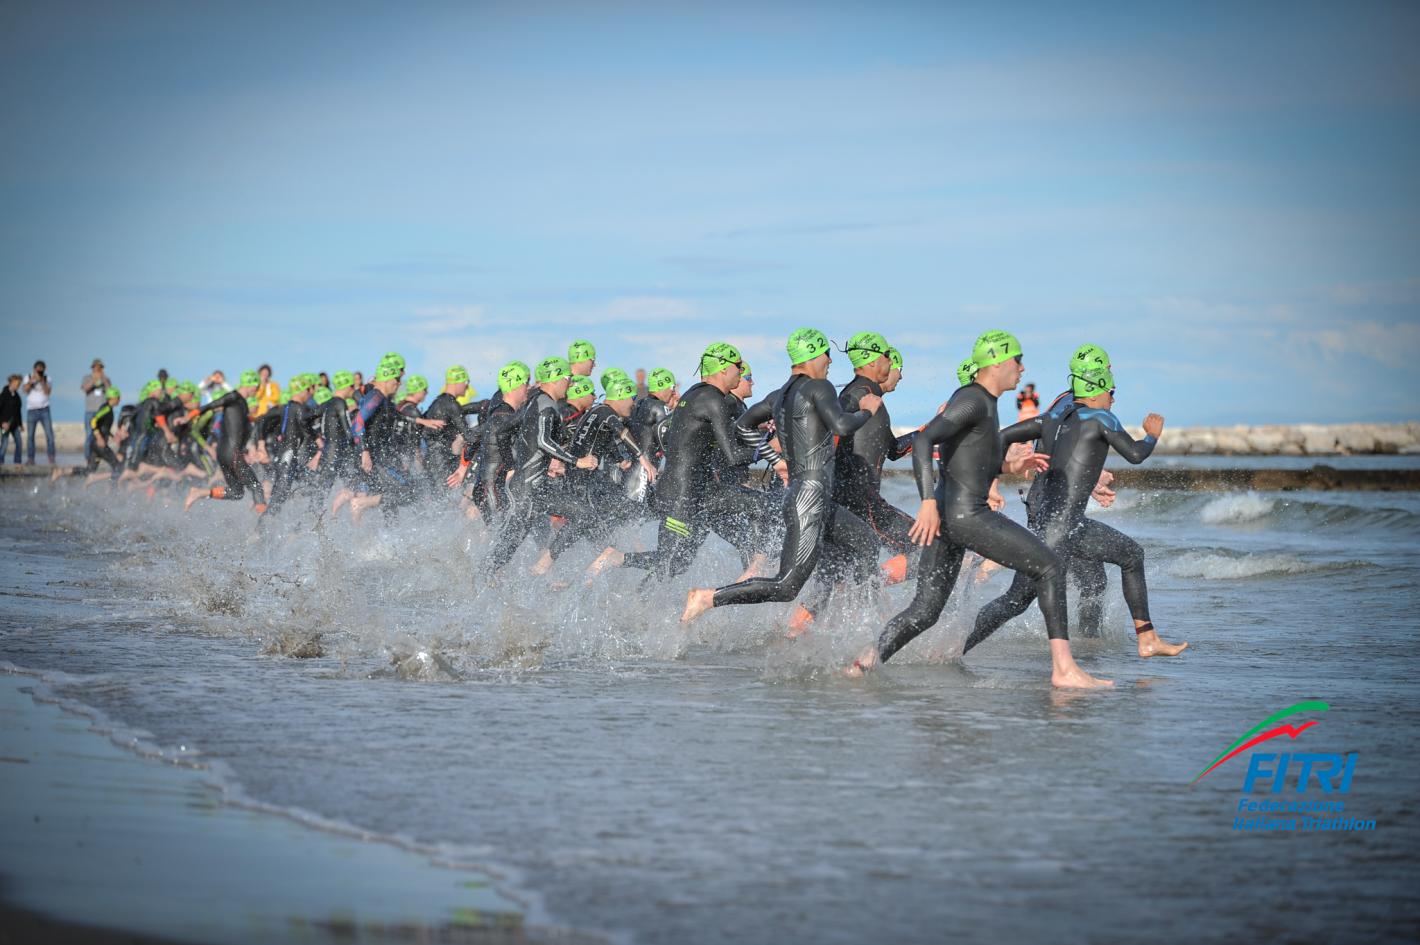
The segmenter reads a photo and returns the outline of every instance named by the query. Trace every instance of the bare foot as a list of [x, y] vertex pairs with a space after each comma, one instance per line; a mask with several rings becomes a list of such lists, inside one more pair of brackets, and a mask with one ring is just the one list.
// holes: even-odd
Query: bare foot
[[355, 497], [353, 490], [347, 489], [341, 489], [335, 496], [332, 502], [331, 509], [331, 514], [334, 515], [345, 504]]
[[620, 568], [624, 561], [624, 554], [613, 547], [607, 547], [588, 567], [586, 573], [589, 579], [598, 575], [608, 568]]
[[738, 583], [760, 575], [760, 570], [766, 560], [766, 555], [762, 553], [756, 553], [752, 557], [746, 569], [733, 583]]
[[908, 567], [906, 554], [899, 554], [890, 558], [881, 565], [884, 586], [892, 586], [902, 582], [906, 579]]
[[1069, 641], [1064, 639], [1051, 639], [1049, 643], [1052, 659], [1052, 684], [1057, 687], [1066, 688], [1100, 688], [1114, 685], [1111, 680], [1096, 679], [1083, 671], [1074, 660], [1070, 650]]
[[184, 502], [183, 508], [184, 512], [189, 511], [193, 504], [208, 495], [208, 490], [201, 488], [190, 488]]
[[264, 503], [255, 503], [253, 506], [253, 510], [258, 517], [263, 516], [267, 511], [268, 506]]
[[795, 639], [809, 632], [814, 621], [814, 615], [801, 604], [796, 604], [790, 619], [786, 636], [790, 639]]
[[875, 668], [879, 662], [878, 648], [874, 645], [865, 648], [853, 662], [842, 671], [847, 678], [861, 678], [866, 672]]
[[1147, 658], [1161, 656], [1175, 656], [1188, 647], [1188, 643], [1170, 644], [1160, 638], [1155, 630], [1151, 629], [1137, 634], [1138, 650], [1140, 658]]
[[535, 576], [540, 576], [546, 574], [551, 568], [554, 562], [550, 550], [544, 550], [536, 563], [531, 567], [531, 573]]
[[350, 502], [352, 523], [358, 523], [361, 519], [365, 510], [375, 507], [381, 502], [382, 496], [378, 495], [367, 495], [354, 497]]
[[714, 588], [698, 588], [690, 591], [687, 597], [687, 602], [681, 617], [681, 623], [688, 624], [713, 607]]
[[974, 583], [979, 584], [986, 582], [994, 571], [999, 570], [1002, 566], [991, 560], [982, 560], [979, 567], [974, 575]]
[[[51, 482], [55, 482], [59, 480], [63, 474], [63, 470], [59, 467], [55, 467], [52, 471], [50, 477]], [[50, 460], [51, 465], [54, 461]]]

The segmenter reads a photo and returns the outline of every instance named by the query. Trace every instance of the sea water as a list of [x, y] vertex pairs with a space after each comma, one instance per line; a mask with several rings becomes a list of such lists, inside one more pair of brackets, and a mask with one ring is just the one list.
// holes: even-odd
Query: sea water
[[[185, 516], [175, 500], [61, 484], [0, 487], [7, 577], [0, 584], [0, 661], [45, 676], [56, 695], [92, 707], [149, 749], [206, 765], [237, 797], [486, 865], [555, 923], [625, 942], [1171, 941], [1413, 939], [1420, 931], [1416, 761], [1420, 494], [1121, 492], [1115, 507], [1090, 513], [1140, 540], [1147, 552], [1153, 618], [1165, 639], [1191, 643], [1178, 659], [1140, 661], [1112, 568], [1105, 636], [1073, 641], [1084, 668], [1116, 682], [1108, 692], [1053, 692], [1040, 612], [1034, 608], [961, 661], [955, 658], [979, 606], [1004, 590], [1010, 575], [965, 573], [940, 622], [868, 680], [848, 681], [837, 672], [910, 597], [913, 585], [841, 593], [807, 638], [785, 640], [786, 604], [712, 611], [687, 634], [676, 623], [688, 587], [733, 580], [740, 563], [713, 537], [683, 580], [645, 587], [640, 573], [614, 572], [584, 588], [579, 574], [598, 548], [575, 548], [545, 580], [526, 577], [529, 546], [490, 588], [477, 581], [488, 549], [483, 528], [447, 506], [415, 508], [390, 521], [377, 511], [360, 523], [287, 513], [258, 535], [248, 503], [203, 502]], [[1356, 755], [1349, 794], [1241, 793], [1247, 754], [1192, 782], [1230, 743], [1273, 713], [1306, 699], [1331, 706], [1305, 734], [1256, 749]], [[1334, 800], [1372, 829], [1260, 832], [1236, 827], [1236, 810], [1247, 799]], [[916, 508], [909, 480], [890, 480], [888, 496], [903, 508]], [[645, 523], [621, 531], [623, 548], [655, 542]]]

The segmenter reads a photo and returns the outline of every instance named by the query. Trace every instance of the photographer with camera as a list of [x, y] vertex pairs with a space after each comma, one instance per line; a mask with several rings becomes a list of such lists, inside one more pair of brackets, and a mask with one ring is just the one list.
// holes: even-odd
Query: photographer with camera
[[54, 465], [56, 451], [50, 409], [51, 382], [46, 375], [46, 366], [44, 361], [36, 361], [32, 373], [22, 386], [26, 395], [27, 452], [26, 465], [34, 465], [36, 425], [42, 424], [45, 430], [48, 461], [50, 465]]

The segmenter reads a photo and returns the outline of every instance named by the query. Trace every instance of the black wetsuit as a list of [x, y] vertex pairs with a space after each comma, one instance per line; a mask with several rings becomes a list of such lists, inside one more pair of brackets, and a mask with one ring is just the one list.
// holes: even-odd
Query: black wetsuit
[[853, 560], [874, 566], [876, 543], [865, 523], [833, 502], [834, 439], [856, 432], [872, 415], [867, 411], [844, 412], [829, 381], [793, 374], [783, 387], [750, 409], [735, 424], [742, 434], [754, 434], [758, 426], [772, 416], [778, 440], [789, 469], [789, 486], [781, 499], [785, 533], [779, 571], [774, 577], [749, 579], [716, 589], [713, 606], [793, 600], [814, 571], [826, 544], [838, 548], [844, 561]]
[[[998, 425], [997, 399], [976, 382], [956, 390], [944, 411], [917, 434], [913, 455], [914, 476], [923, 500], [935, 496], [941, 518], [941, 532], [922, 554], [915, 597], [907, 609], [892, 618], [880, 636], [878, 646], [880, 657], [887, 661], [897, 650], [936, 622], [954, 586], [966, 549], [1028, 575], [1036, 582], [1050, 638], [1068, 639], [1064, 565], [1060, 557], [1027, 529], [988, 507], [987, 496], [992, 482], [999, 476], [1008, 443]], [[933, 482], [932, 451], [941, 444], [941, 481]], [[1016, 429], [1017, 442], [1031, 438], [1027, 431]]]
[[159, 409], [159, 401], [151, 396], [139, 401], [133, 416], [126, 459], [127, 469], [136, 470], [141, 463], [157, 464], [161, 458], [154, 456], [155, 448], [154, 440], [162, 438], [156, 433], [155, 419]]
[[484, 516], [488, 516], [496, 509], [506, 509], [510, 504], [506, 485], [509, 471], [515, 467], [513, 444], [518, 432], [519, 412], [505, 401], [501, 391], [487, 401], [479, 413], [480, 423], [466, 435], [462, 461], [468, 463], [477, 462], [474, 484], [470, 496]]
[[315, 451], [315, 426], [318, 419], [312, 404], [292, 400], [284, 405], [279, 405], [257, 420], [257, 424], [261, 429], [261, 436], [274, 440], [275, 448], [271, 456], [274, 479], [269, 502], [269, 511], [274, 514], [293, 494], [296, 489], [306, 478], [308, 464]]
[[200, 410], [200, 414], [221, 411], [217, 449], [218, 463], [227, 485], [225, 490], [213, 490], [212, 498], [238, 500], [250, 489], [253, 504], [262, 504], [263, 498], [260, 483], [243, 456], [249, 433], [248, 408], [246, 398], [237, 392], [232, 391], [210, 402]]
[[635, 401], [627, 424], [641, 451], [654, 463], [661, 457], [665, 449], [665, 444], [663, 440], [664, 424], [671, 412], [667, 404], [655, 396], [649, 394]]
[[[897, 438], [892, 433], [890, 416], [884, 404], [859, 430], [838, 439], [835, 456], [834, 501], [858, 516], [872, 528], [882, 545], [896, 553], [906, 553], [914, 547], [908, 536], [914, 518], [883, 499], [881, 492], [882, 468], [887, 459], [895, 460], [911, 453], [915, 432]], [[862, 398], [866, 393], [882, 397], [881, 386], [866, 377], [855, 376], [838, 396], [844, 411], [856, 411]]]
[[552, 540], [549, 549], [554, 559], [581, 539], [604, 543], [616, 527], [637, 520], [638, 512], [621, 488], [620, 463], [627, 460], [638, 464], [643, 454], [620, 417], [606, 403], [596, 403], [573, 419], [568, 453], [576, 457], [593, 456], [598, 460], [598, 467], [592, 471], [569, 467], [565, 479], [563, 508], [567, 521]]
[[427, 419], [444, 420], [446, 425], [438, 430], [425, 431], [425, 439], [428, 448], [424, 458], [425, 465], [430, 481], [436, 492], [443, 491], [444, 482], [454, 470], [459, 460], [453, 451], [453, 443], [462, 434], [467, 442], [470, 431], [465, 418], [480, 413], [486, 404], [483, 400], [471, 401], [467, 404], [460, 404], [456, 397], [447, 392], [441, 392], [429, 405], [423, 414]]
[[[663, 579], [682, 575], [712, 529], [738, 550], [746, 563], [755, 550], [753, 521], [756, 511], [739, 489], [716, 481], [712, 461], [717, 452], [723, 461], [732, 466], [751, 459], [763, 437], [757, 429], [739, 430], [730, 415], [731, 398], [714, 386], [698, 382], [682, 395], [668, 425], [665, 443], [665, 465], [657, 480], [653, 506], [662, 516], [658, 531], [658, 545], [654, 551], [626, 553], [623, 566], [645, 569]], [[641, 427], [639, 442], [645, 444], [646, 426]]]
[[92, 431], [103, 438], [104, 443], [100, 447], [96, 440], [93, 444], [88, 462], [88, 469], [91, 473], [96, 470], [100, 459], [110, 464], [113, 476], [117, 477], [121, 471], [121, 464], [111, 447], [114, 412], [111, 405], [105, 401], [95, 414], [90, 423]]
[[530, 394], [529, 399], [517, 416], [517, 431], [513, 441], [515, 472], [511, 488], [512, 506], [490, 555], [490, 562], [487, 574], [491, 577], [510, 560], [529, 533], [549, 515], [558, 513], [562, 491], [549, 475], [549, 465], [555, 458], [571, 469], [578, 459], [564, 447], [563, 402], [554, 399], [544, 391], [539, 390]]
[[338, 477], [351, 484], [359, 477], [358, 454], [353, 443], [350, 419], [350, 410], [343, 398], [333, 397], [324, 404], [317, 407], [316, 428], [317, 434], [323, 442], [316, 478], [318, 488], [327, 492]]
[[367, 488], [383, 497], [381, 508], [393, 509], [413, 499], [415, 495], [413, 481], [401, 462], [401, 431], [418, 430], [419, 426], [413, 418], [400, 413], [391, 401], [377, 389], [372, 389], [361, 400], [352, 423], [352, 438], [358, 454], [365, 451], [370, 452], [372, 468], [366, 482]]
[[[1111, 412], [1071, 403], [1049, 419], [1042, 444], [1051, 458], [1051, 466], [1032, 486], [1031, 524], [1048, 546], [1070, 562], [1079, 560], [1120, 565], [1124, 596], [1135, 621], [1150, 622], [1143, 550], [1136, 542], [1111, 527], [1085, 516], [1086, 508], [1111, 447], [1131, 464], [1139, 464], [1150, 455], [1157, 440], [1151, 436], [1135, 441]], [[1010, 619], [1024, 612], [1037, 597], [1035, 584], [1024, 574], [1018, 572], [1006, 594], [982, 608], [964, 648], [970, 650]], [[1041, 417], [1014, 425], [1028, 428]]]

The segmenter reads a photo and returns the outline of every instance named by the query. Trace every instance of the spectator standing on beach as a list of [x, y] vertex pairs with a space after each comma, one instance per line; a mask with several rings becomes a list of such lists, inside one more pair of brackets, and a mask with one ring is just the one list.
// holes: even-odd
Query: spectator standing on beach
[[37, 425], [42, 424], [45, 430], [47, 455], [49, 464], [54, 465], [56, 453], [50, 407], [51, 383], [46, 374], [46, 364], [42, 361], [35, 361], [32, 373], [22, 386], [26, 396], [27, 454], [26, 465], [33, 465], [35, 453], [35, 437]]
[[269, 364], [262, 364], [258, 369], [260, 382], [257, 389], [257, 408], [251, 416], [256, 417], [261, 416], [278, 404], [281, 392], [278, 384], [271, 379], [272, 369]]
[[200, 394], [200, 405], [204, 406], [208, 403], [221, 397], [233, 390], [225, 381], [224, 371], [215, 370], [198, 385]]
[[112, 385], [105, 372], [105, 366], [101, 359], [95, 357], [91, 364], [91, 372], [81, 380], [81, 388], [85, 394], [84, 411], [84, 430], [85, 434], [84, 453], [86, 465], [89, 462], [93, 445], [93, 436], [92, 419], [105, 404], [107, 399], [105, 395], [106, 389]]
[[643, 398], [648, 395], [647, 378], [647, 371], [643, 368], [638, 368], [635, 373], [636, 395], [638, 399]]
[[1017, 396], [1018, 422], [1035, 418], [1039, 413], [1039, 396], [1033, 383], [1028, 383]]
[[20, 434], [23, 429], [19, 388], [23, 377], [18, 374], [11, 374], [4, 388], [0, 390], [0, 464], [3, 464], [5, 451], [8, 439], [13, 436], [14, 444], [14, 463], [18, 465], [21, 461], [21, 441]]

